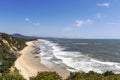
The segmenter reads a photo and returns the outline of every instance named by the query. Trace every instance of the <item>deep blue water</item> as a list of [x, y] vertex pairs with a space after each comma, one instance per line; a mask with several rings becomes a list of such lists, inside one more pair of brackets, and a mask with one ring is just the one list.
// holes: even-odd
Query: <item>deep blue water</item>
[[64, 48], [64, 50], [69, 51], [77, 51], [82, 53], [83, 54], [87, 54], [91, 57], [102, 60], [103, 61], [107, 61], [120, 62], [120, 39], [47, 39], [53, 42], [54, 43], [58, 43], [58, 46], [60, 46]]

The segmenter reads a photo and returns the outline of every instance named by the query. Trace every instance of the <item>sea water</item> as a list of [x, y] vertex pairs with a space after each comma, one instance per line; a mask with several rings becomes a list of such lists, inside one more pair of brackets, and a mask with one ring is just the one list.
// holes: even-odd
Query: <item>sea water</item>
[[72, 72], [76, 72], [81, 71], [86, 72], [93, 71], [99, 73], [104, 73], [106, 71], [113, 71], [115, 73], [120, 73], [120, 40], [115, 40], [111, 39], [107, 40], [103, 39], [39, 39], [40, 54], [41, 58], [41, 63], [50, 68], [54, 67], [55, 65], [59, 65], [63, 67]]

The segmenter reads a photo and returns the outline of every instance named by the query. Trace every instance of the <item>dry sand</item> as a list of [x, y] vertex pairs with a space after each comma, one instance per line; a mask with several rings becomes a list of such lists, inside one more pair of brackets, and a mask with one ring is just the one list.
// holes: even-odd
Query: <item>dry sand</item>
[[20, 53], [21, 54], [20, 58], [19, 56], [15, 62], [15, 67], [19, 70], [21, 75], [23, 75], [24, 78], [28, 80], [29, 80], [30, 77], [35, 76], [36, 76], [38, 72], [51, 71], [55, 71], [61, 76], [62, 76], [63, 79], [67, 78], [69, 75], [69, 71], [68, 71], [63, 68], [59, 66], [56, 66], [50, 69], [46, 67], [42, 64], [40, 62], [40, 57], [38, 57], [36, 58], [34, 53], [33, 53], [35, 50], [35, 46], [37, 45], [36, 42], [38, 41], [31, 41], [26, 43], [27, 45], [27, 47], [26, 47], [18, 53]]

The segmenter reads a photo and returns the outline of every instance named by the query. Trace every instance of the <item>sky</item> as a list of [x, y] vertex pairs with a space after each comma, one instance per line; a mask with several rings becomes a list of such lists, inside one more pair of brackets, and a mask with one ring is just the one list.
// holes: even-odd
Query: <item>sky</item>
[[4, 32], [9, 34], [18, 33], [25, 35], [32, 36], [50, 37], [69, 38], [105, 38], [116, 39], [120, 39], [120, 0], [0, 0], [0, 32]]

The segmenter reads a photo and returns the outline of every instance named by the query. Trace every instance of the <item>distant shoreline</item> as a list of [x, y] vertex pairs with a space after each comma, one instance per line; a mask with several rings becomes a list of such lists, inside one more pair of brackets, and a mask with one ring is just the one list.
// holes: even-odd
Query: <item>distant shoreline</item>
[[24, 78], [28, 80], [29, 80], [30, 77], [35, 76], [36, 76], [38, 72], [51, 71], [55, 71], [64, 79], [68, 77], [70, 73], [70, 72], [58, 66], [56, 66], [50, 69], [45, 66], [44, 65], [40, 63], [40, 57], [37, 57], [35, 53], [34, 54], [35, 50], [35, 46], [37, 46], [37, 40], [33, 41], [30, 41], [26, 43], [27, 45], [27, 47], [26, 47], [18, 53], [22, 54], [17, 58], [17, 60], [15, 62], [15, 66], [19, 71], [21, 75], [23, 75]]

